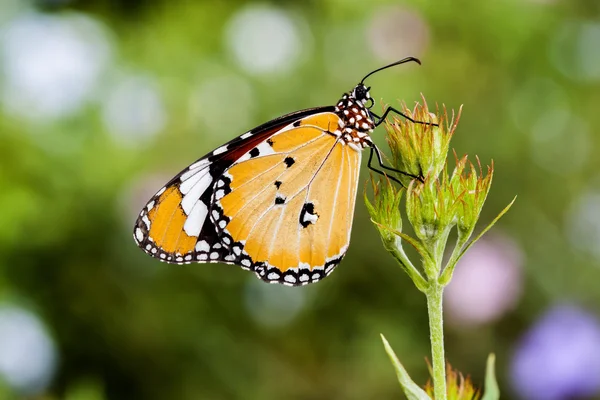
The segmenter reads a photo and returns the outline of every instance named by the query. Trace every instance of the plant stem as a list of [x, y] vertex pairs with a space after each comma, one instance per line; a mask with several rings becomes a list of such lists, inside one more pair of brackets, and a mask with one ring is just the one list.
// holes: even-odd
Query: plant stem
[[444, 287], [435, 281], [432, 281], [426, 293], [429, 318], [431, 347], [432, 351], [432, 361], [434, 392], [434, 396], [435, 400], [447, 400], [447, 395], [446, 389], [445, 362], [443, 332], [443, 313], [442, 298]]

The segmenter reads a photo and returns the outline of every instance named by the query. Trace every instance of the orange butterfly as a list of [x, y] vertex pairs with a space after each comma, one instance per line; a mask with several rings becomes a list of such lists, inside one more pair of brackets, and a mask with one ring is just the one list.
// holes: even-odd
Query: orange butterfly
[[380, 174], [385, 174], [371, 165], [375, 153], [380, 168], [396, 172], [402, 172], [383, 165], [380, 152], [370, 138], [373, 129], [382, 123], [390, 111], [412, 120], [392, 107], [387, 108], [381, 117], [370, 110], [374, 103], [364, 82], [367, 77], [380, 70], [411, 61], [421, 64], [417, 58], [409, 57], [371, 72], [350, 92], [343, 95], [337, 105], [314, 108], [288, 114], [268, 122], [234, 139], [203, 157], [182, 171], [156, 193], [142, 210], [136, 222], [133, 235], [137, 245], [150, 255], [168, 263], [187, 264], [194, 262], [235, 264], [253, 272], [263, 281], [294, 286], [317, 282], [332, 272], [346, 253], [349, 244], [362, 150], [370, 147], [369, 168]]

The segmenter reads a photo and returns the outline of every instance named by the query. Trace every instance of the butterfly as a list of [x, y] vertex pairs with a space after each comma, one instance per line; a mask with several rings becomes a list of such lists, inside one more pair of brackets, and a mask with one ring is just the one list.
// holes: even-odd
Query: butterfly
[[[290, 113], [260, 125], [212, 151], [183, 170], [156, 193], [142, 210], [134, 226], [133, 237], [138, 246], [148, 254], [166, 263], [187, 264], [194, 262], [235, 264], [255, 273], [257, 277], [267, 282], [295, 286], [317, 282], [331, 273], [344, 257], [349, 245], [362, 151], [370, 148], [368, 167], [379, 174], [386, 174], [380, 169], [404, 173], [384, 165], [380, 151], [369, 136], [392, 112], [418, 123], [390, 106], [380, 116], [371, 110], [374, 103], [364, 82], [372, 74], [390, 67], [408, 62], [421, 62], [413, 57], [408, 57], [370, 72], [349, 92], [343, 95], [336, 105], [313, 108]], [[373, 165], [374, 155], [379, 166]]]

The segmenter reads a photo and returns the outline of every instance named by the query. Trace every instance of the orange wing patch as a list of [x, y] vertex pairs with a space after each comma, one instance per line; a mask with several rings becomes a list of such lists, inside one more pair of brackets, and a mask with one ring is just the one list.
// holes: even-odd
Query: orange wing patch
[[250, 260], [257, 275], [266, 281], [278, 281], [289, 284], [306, 284], [320, 279], [332, 271], [344, 255], [349, 243], [358, 179], [358, 171], [361, 153], [343, 142], [333, 132], [337, 129], [339, 117], [331, 113], [323, 113], [303, 119], [293, 127], [271, 137], [268, 141], [269, 147], [263, 147], [248, 159], [241, 160], [226, 171], [230, 191], [216, 202], [225, 221], [222, 232], [230, 236], [233, 242], [231, 248], [234, 254], [243, 256]]
[[161, 248], [166, 252], [171, 253], [185, 254], [192, 251], [197, 241], [197, 237], [187, 235], [183, 228], [187, 217], [181, 207], [182, 196], [177, 187], [171, 186], [162, 193], [154, 206], [148, 213], [148, 218], [152, 222], [149, 233], [149, 236], [153, 238], [155, 245]]

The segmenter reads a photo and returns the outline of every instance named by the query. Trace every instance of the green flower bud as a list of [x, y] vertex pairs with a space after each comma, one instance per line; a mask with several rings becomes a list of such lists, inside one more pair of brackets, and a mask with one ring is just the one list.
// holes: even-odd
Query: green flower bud
[[406, 210], [408, 219], [413, 227], [418, 238], [426, 243], [434, 242], [446, 234], [456, 224], [457, 216], [457, 205], [453, 190], [449, 184], [448, 178], [444, 168], [439, 179], [426, 178], [423, 184], [416, 181], [411, 182], [407, 190]]
[[461, 204], [458, 208], [458, 216], [457, 225], [459, 237], [469, 237], [472, 233], [479, 218], [482, 209], [490, 189], [493, 175], [493, 163], [488, 168], [487, 176], [483, 176], [483, 170], [479, 158], [477, 158], [477, 162], [479, 173], [472, 163], [468, 163], [469, 167], [469, 171], [465, 174], [467, 167], [467, 156], [457, 161], [457, 164], [451, 178], [451, 185], [454, 191], [457, 195], [457, 201]]
[[388, 181], [381, 184], [371, 180], [374, 198], [374, 202], [371, 203], [365, 193], [365, 203], [373, 221], [380, 234], [385, 247], [389, 251], [396, 246], [400, 246], [400, 239], [393, 231], [402, 232], [402, 220], [400, 208], [403, 190], [395, 188], [393, 184]]
[[395, 165], [398, 169], [417, 176], [437, 178], [443, 169], [449, 148], [449, 144], [460, 118], [460, 109], [457, 117], [449, 119], [444, 105], [440, 114], [439, 108], [435, 114], [429, 111], [426, 101], [423, 96], [423, 105], [417, 104], [413, 110], [408, 109], [405, 104], [402, 104], [402, 112], [409, 117], [419, 122], [415, 123], [401, 117], [395, 118], [393, 122], [386, 124], [388, 134], [387, 138], [392, 154]]

